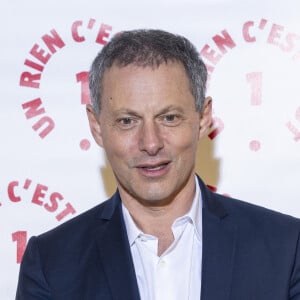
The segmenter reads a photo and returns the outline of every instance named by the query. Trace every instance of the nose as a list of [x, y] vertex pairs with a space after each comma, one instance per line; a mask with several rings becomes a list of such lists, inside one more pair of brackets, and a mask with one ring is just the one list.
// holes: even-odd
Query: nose
[[148, 122], [144, 122], [139, 133], [139, 147], [140, 151], [145, 151], [148, 155], [153, 156], [157, 154], [163, 147], [164, 146], [163, 139], [162, 135], [161, 135], [159, 126], [157, 123], [156, 125], [154, 121], [150, 121]]

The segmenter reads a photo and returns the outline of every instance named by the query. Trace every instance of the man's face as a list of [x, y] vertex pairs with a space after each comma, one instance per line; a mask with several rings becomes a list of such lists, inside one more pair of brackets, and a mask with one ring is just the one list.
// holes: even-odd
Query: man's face
[[182, 65], [178, 63], [167, 63], [154, 68], [150, 67], [144, 68], [132, 65], [120, 67], [114, 65], [105, 72], [102, 84], [103, 90], [101, 101], [101, 111], [99, 115], [95, 115], [89, 106], [88, 115], [92, 132], [97, 143], [104, 148], [115, 175], [122, 199], [139, 201], [150, 205], [168, 202], [184, 193], [187, 188], [194, 188], [194, 174], [195, 158], [199, 139], [210, 125], [211, 111], [210, 98], [206, 102], [206, 107], [203, 113], [196, 112], [194, 99], [190, 89], [188, 78]]

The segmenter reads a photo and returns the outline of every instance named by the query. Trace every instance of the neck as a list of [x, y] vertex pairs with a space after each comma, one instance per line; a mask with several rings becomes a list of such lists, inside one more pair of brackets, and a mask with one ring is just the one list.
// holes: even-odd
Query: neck
[[130, 196], [121, 189], [120, 190], [120, 195], [123, 203], [128, 210], [138, 228], [145, 233], [158, 237], [158, 255], [161, 255], [172, 243], [174, 239], [171, 227], [174, 221], [185, 214], [190, 210], [195, 194], [195, 183], [194, 179], [190, 180], [183, 190], [171, 200], [152, 203], [145, 201], [139, 201]]

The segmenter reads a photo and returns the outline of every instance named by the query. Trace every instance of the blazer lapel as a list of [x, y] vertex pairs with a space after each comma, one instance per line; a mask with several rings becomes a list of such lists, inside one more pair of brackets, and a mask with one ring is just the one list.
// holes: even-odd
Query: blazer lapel
[[230, 299], [230, 293], [234, 261], [236, 238], [236, 226], [230, 222], [230, 217], [227, 213], [221, 202], [216, 199], [216, 196], [207, 189], [201, 181], [200, 183], [203, 201], [203, 238], [202, 261], [202, 278], [201, 299], [218, 300], [225, 300]]
[[134, 267], [123, 218], [120, 198], [118, 193], [116, 193], [109, 202], [109, 206], [103, 212], [101, 216], [102, 219], [107, 219], [106, 224], [102, 225], [101, 229], [97, 234], [97, 241], [101, 263], [109, 284], [113, 299], [123, 299], [140, 300], [139, 292], [135, 274]]

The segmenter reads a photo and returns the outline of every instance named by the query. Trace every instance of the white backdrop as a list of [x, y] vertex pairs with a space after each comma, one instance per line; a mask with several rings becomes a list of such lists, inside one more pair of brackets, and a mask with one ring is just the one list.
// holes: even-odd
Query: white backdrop
[[221, 193], [300, 217], [299, 188], [300, 168], [300, 2], [295, 0], [276, 1], [246, 0], [209, 0], [95, 1], [48, 1], [2, 1], [0, 13], [1, 37], [1, 88], [0, 131], [1, 146], [0, 157], [0, 299], [14, 299], [20, 260], [29, 237], [43, 232], [68, 220], [107, 198], [115, 190], [113, 176], [103, 153], [92, 140], [85, 114], [85, 104], [88, 100], [86, 74], [95, 55], [112, 36], [122, 30], [138, 28], [159, 28], [184, 35], [195, 44], [208, 67], [210, 76], [208, 93], [214, 100], [214, 124], [209, 135], [201, 142], [197, 162], [197, 171], [211, 188]]

